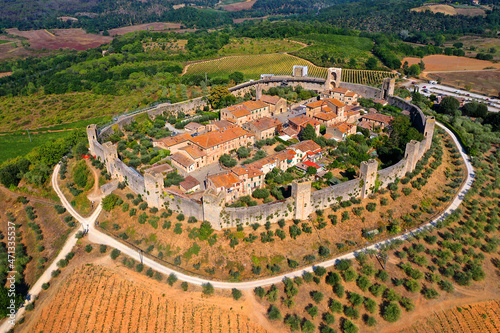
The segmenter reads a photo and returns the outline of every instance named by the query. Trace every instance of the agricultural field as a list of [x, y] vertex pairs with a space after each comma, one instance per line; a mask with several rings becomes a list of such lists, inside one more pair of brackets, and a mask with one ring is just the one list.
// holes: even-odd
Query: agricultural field
[[[100, 95], [89, 92], [45, 95], [35, 94], [27, 96], [6, 97], [0, 97], [0, 132], [13, 131], [21, 129], [33, 129], [51, 126], [57, 124], [67, 123], [112, 114], [121, 113], [141, 106], [143, 101], [147, 96], [140, 91], [135, 91], [126, 96]], [[152, 100], [148, 100], [145, 104], [149, 104]], [[156, 98], [151, 94], [152, 98]]]
[[485, 70], [483, 71], [450, 72], [423, 73], [422, 77], [431, 80], [439, 80], [444, 84], [464, 89], [468, 89], [472, 91], [497, 97], [500, 92], [500, 70]]
[[111, 29], [108, 31], [110, 36], [123, 35], [130, 32], [147, 30], [152, 31], [162, 31], [171, 30], [175, 31], [181, 28], [181, 23], [161, 22], [151, 22], [153, 23], [142, 24], [122, 27], [120, 28]]
[[488, 68], [500, 68], [500, 63], [496, 63], [489, 61], [464, 57], [441, 55], [430, 55], [423, 58], [411, 57], [407, 57], [402, 60], [403, 64], [406, 60], [409, 66], [420, 63], [422, 59], [425, 64], [425, 72], [442, 71], [463, 71], [482, 70]]
[[31, 133], [28, 135], [27, 131], [23, 131], [7, 134], [0, 134], [0, 164], [12, 158], [23, 156], [27, 154], [36, 147], [42, 145], [48, 141], [52, 141], [61, 138], [69, 136], [70, 131], [49, 132], [35, 133]]
[[342, 66], [350, 62], [353, 58], [358, 65], [364, 65], [368, 58], [372, 56], [371, 50], [373, 47], [373, 41], [367, 38], [352, 36], [317, 34], [310, 34], [293, 39], [309, 45], [311, 45], [291, 53], [292, 54], [310, 61], [316, 65], [326, 67], [330, 67], [334, 64], [337, 66]]
[[53, 29], [49, 31], [44, 29], [42, 30], [20, 31], [16, 28], [14, 28], [5, 30], [10, 34], [27, 38], [27, 41], [32, 49], [51, 49], [56, 50], [60, 48], [65, 48], [79, 50], [86, 50], [90, 48], [94, 48], [111, 41], [112, 37], [105, 36], [86, 33], [83, 29]]
[[440, 5], [426, 5], [419, 7], [411, 9], [411, 11], [422, 12], [429, 11], [433, 13], [440, 13], [453, 16], [455, 15], [474, 16], [485, 16], [486, 12], [483, 8], [467, 6], [456, 7], [448, 5], [444, 5], [438, 4]]
[[388, 77], [390, 78], [394, 78], [398, 77], [397, 73], [388, 72], [384, 71], [358, 70], [348, 69], [343, 69], [342, 72], [341, 81], [345, 82], [361, 84], [366, 85], [376, 86], [381, 84], [383, 79]]
[[[500, 39], [496, 38], [488, 38], [476, 36], [463, 36], [456, 40], [444, 43], [445, 47], [453, 47], [453, 44], [458, 43], [464, 43], [462, 48], [465, 52], [465, 56], [475, 58], [478, 53], [484, 53], [493, 55], [493, 60], [500, 60]], [[493, 48], [496, 50], [493, 54], [491, 51]]]
[[206, 73], [214, 75], [226, 77], [233, 72], [237, 70], [243, 73], [247, 79], [259, 79], [261, 74], [292, 75], [292, 70], [294, 65], [305, 65], [309, 67], [309, 76], [326, 78], [326, 68], [317, 67], [310, 62], [287, 54], [276, 53], [274, 54], [235, 56], [231, 56], [223, 58], [190, 64], [184, 70], [186, 75], [198, 74], [202, 74]]
[[[36, 309], [18, 332], [90, 332], [94, 331], [105, 332], [111, 331], [116, 332], [191, 332], [198, 333], [220, 332], [263, 333], [268, 332], [257, 321], [253, 313], [252, 303], [243, 299], [236, 301], [232, 300], [229, 295], [225, 296], [214, 295], [203, 299], [199, 287], [189, 286], [189, 291], [183, 291], [179, 288], [180, 282], [171, 287], [164, 282], [159, 282], [129, 269], [119, 264], [105, 263], [109, 260], [109, 256], [96, 264], [81, 264], [55, 285], [51, 287], [37, 304]], [[97, 252], [99, 247], [95, 246], [93, 251]]]
[[242, 37], [244, 38], [232, 38], [229, 43], [222, 47], [219, 51], [219, 55], [223, 56], [246, 55], [258, 55], [275, 53], [292, 52], [304, 47], [308, 45], [293, 40], [260, 38], [255, 39]]
[[463, 305], [449, 310], [437, 312], [427, 318], [418, 321], [412, 326], [404, 330], [405, 333], [418, 333], [422, 332], [437, 333], [472, 332], [500, 332], [500, 300], [492, 300], [478, 303]]
[[218, 5], [224, 10], [229, 12], [233, 12], [252, 9], [253, 5], [258, 1], [256, 0], [221, 0]]

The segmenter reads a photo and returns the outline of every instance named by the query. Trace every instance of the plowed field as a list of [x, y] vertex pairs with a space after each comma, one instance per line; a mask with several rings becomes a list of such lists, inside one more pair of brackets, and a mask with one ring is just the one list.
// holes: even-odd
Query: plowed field
[[416, 333], [425, 332], [453, 333], [472, 332], [480, 332], [484, 333], [491, 332], [500, 332], [500, 300], [491, 301], [472, 304], [454, 308], [450, 310], [438, 312], [426, 319], [417, 322], [409, 329], [405, 329], [404, 332], [412, 332]]
[[[40, 304], [40, 309], [31, 327], [26, 327], [26, 332], [173, 332], [259, 332], [267, 332], [251, 320], [240, 311], [229, 309], [206, 302], [186, 301], [188, 293], [183, 297], [172, 298], [136, 282], [132, 282], [122, 275], [101, 266], [90, 265], [76, 268], [48, 301]], [[171, 288], [165, 285], [165, 289]]]

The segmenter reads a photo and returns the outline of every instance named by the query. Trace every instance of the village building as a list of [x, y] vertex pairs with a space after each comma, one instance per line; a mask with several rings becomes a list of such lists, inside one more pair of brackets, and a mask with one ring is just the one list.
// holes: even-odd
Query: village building
[[221, 130], [229, 128], [236, 126], [234, 121], [230, 120], [218, 120], [220, 121], [215, 121], [210, 123], [206, 125], [206, 129], [208, 132], [213, 131]]
[[287, 100], [283, 98], [278, 96], [262, 95], [259, 100], [268, 104], [269, 106], [269, 111], [271, 116], [273, 116], [281, 114], [287, 111]]
[[325, 99], [306, 104], [307, 109], [306, 112], [306, 116], [313, 118], [318, 114], [322, 114], [319, 116], [324, 119], [324, 114], [330, 114], [328, 122], [330, 123], [330, 125], [346, 121], [345, 110], [346, 105], [340, 101], [336, 99]]
[[199, 147], [206, 155], [206, 164], [217, 162], [222, 155], [228, 153], [232, 150], [236, 150], [240, 147], [247, 147], [255, 142], [255, 136], [249, 132], [240, 127], [234, 127], [222, 130], [214, 131], [202, 134], [196, 137], [191, 138], [191, 142]]
[[359, 124], [359, 126], [373, 130], [374, 128], [378, 128], [382, 129], [390, 127], [390, 125], [392, 122], [394, 118], [391, 116], [384, 115], [379, 113], [368, 113], [370, 114], [363, 115]]
[[153, 141], [153, 147], [157, 147], [161, 149], [165, 149], [170, 151], [171, 155], [177, 152], [179, 148], [185, 146], [189, 141], [192, 138], [190, 134], [186, 133], [182, 133], [175, 136], [169, 137], [164, 138]]
[[207, 177], [207, 188], [214, 189], [217, 194], [223, 193], [224, 197], [224, 202], [230, 202], [236, 199], [240, 196], [244, 195], [245, 192], [243, 191], [244, 185], [244, 181], [240, 180], [236, 174], [231, 171], [228, 171], [220, 174], [212, 175]]
[[311, 140], [307, 140], [291, 145], [289, 148], [295, 151], [297, 155], [297, 160], [302, 161], [309, 160], [315, 162], [320, 159], [321, 159], [322, 155], [322, 148], [318, 144]]
[[190, 192], [195, 192], [200, 190], [201, 189], [201, 185], [199, 181], [195, 178], [191, 176], [188, 175], [185, 179], [185, 180], [179, 183], [180, 190], [187, 193]]
[[[320, 122], [309, 117], [305, 115], [300, 115], [298, 116], [293, 118], [289, 118], [289, 127], [295, 132], [299, 134], [300, 134], [305, 127], [309, 124], [312, 125], [315, 130], [317, 136], [321, 135], [320, 134]], [[283, 132], [286, 134], [291, 135], [285, 132]]]
[[262, 101], [247, 101], [242, 103], [231, 106], [225, 108], [220, 111], [221, 120], [230, 119], [234, 121], [236, 125], [240, 126], [246, 123], [260, 118], [270, 116], [270, 105]]
[[256, 140], [261, 140], [274, 137], [278, 131], [282, 130], [282, 123], [274, 118], [264, 117], [247, 123], [242, 126], [242, 127], [252, 133], [256, 135]]
[[193, 160], [195, 164], [195, 169], [197, 169], [203, 167], [208, 164], [207, 163], [207, 157], [206, 153], [197, 146], [195, 145], [189, 145], [178, 149], [180, 154], [181, 153]]
[[357, 101], [360, 96], [358, 94], [353, 92], [348, 89], [337, 87], [339, 88], [335, 88], [328, 90], [326, 90], [320, 93], [320, 98], [325, 99], [336, 99], [343, 103], [347, 105], [357, 105]]
[[326, 134], [332, 136], [328, 138], [332, 138], [337, 141], [343, 141], [350, 135], [356, 134], [356, 125], [347, 123], [340, 123], [342, 124], [333, 125], [335, 126], [326, 128]]
[[189, 122], [184, 128], [187, 132], [192, 133], [199, 133], [204, 132], [206, 127], [204, 125], [194, 122]]
[[247, 166], [237, 166], [231, 170], [243, 183], [243, 187], [242, 189], [243, 195], [250, 195], [254, 190], [263, 186], [265, 178], [265, 173], [255, 168]]
[[184, 174], [186, 174], [192, 172], [196, 170], [196, 164], [194, 160], [182, 153], [177, 152], [171, 156], [171, 161], [173, 166], [174, 166], [180, 171]]

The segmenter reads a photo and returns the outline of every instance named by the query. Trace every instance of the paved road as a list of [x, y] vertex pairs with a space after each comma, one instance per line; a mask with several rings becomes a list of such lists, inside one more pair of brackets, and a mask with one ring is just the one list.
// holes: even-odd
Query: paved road
[[[251, 289], [260, 286], [264, 286], [279, 283], [286, 277], [292, 278], [297, 276], [301, 276], [305, 271], [313, 271], [313, 265], [296, 271], [268, 278], [253, 281], [243, 282], [226, 282], [214, 281], [186, 275], [164, 266], [144, 256], [143, 260], [144, 264], [161, 273], [167, 275], [171, 273], [175, 273], [179, 280], [185, 281], [193, 284], [200, 285], [207, 283], [211, 283], [214, 287], [224, 289], [238, 288], [239, 289]], [[90, 217], [86, 218], [81, 217], [72, 207], [62, 193], [57, 182], [57, 177], [59, 169], [59, 165], [57, 165], [52, 176], [52, 185], [59, 197], [63, 205], [68, 211], [72, 215], [84, 226], [88, 224], [90, 229], [88, 237], [90, 241], [99, 244], [104, 244], [117, 249], [131, 257], [140, 260], [138, 252], [95, 228], [95, 221], [101, 211], [101, 205], [94, 211]], [[456, 145], [460, 148], [460, 152], [467, 169], [467, 178], [459, 193], [448, 208], [439, 216], [432, 221], [411, 232], [374, 244], [362, 250], [377, 249], [397, 239], [405, 240], [416, 232], [423, 231], [433, 226], [438, 222], [443, 220], [455, 210], [459, 207], [465, 195], [472, 185], [475, 175], [469, 158], [453, 133], [441, 124], [437, 122], [437, 125], [443, 128], [453, 139]], [[56, 263], [70, 252], [76, 243], [76, 238], [72, 234], [57, 257], [36, 283], [29, 292], [33, 299], [41, 290], [41, 285], [50, 280], [51, 272], [57, 268]], [[339, 257], [325, 261], [314, 266], [330, 267], [334, 265], [338, 260], [354, 258], [357, 252], [351, 252]], [[12, 327], [5, 321], [0, 328], [0, 333], [6, 332]], [[20, 318], [24, 312], [24, 307], [18, 311], [18, 316], [15, 318]]]

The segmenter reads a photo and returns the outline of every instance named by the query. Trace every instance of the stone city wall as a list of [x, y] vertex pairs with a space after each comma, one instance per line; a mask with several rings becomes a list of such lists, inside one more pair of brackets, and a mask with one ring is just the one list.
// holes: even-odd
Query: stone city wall
[[[116, 146], [108, 142], [103, 145], [98, 142], [98, 135], [95, 125], [89, 125], [87, 131], [91, 153], [100, 158], [106, 165], [113, 178], [127, 182], [132, 191], [143, 196], [150, 206], [160, 207], [165, 206], [176, 212], [210, 222], [216, 230], [217, 229], [257, 223], [276, 222], [280, 219], [305, 218], [316, 209], [324, 209], [335, 203], [355, 197], [365, 197], [371, 194], [374, 189], [374, 179], [378, 164], [375, 160], [368, 161], [364, 168], [370, 168], [373, 172], [361, 174], [360, 178], [312, 192], [309, 183], [293, 184], [292, 196], [286, 200], [250, 207], [232, 208], [224, 207], [219, 195], [205, 194], [201, 201], [192, 200], [183, 195], [172, 192], [164, 193], [163, 189], [157, 190], [152, 194], [145, 190], [162, 187], [160, 175], [148, 175], [150, 184], [146, 184], [143, 176], [123, 163], [117, 156]], [[386, 186], [397, 178], [403, 178], [405, 173], [413, 171], [417, 162], [430, 147], [435, 121], [433, 117], [426, 117], [418, 107], [401, 98], [389, 96], [387, 100], [390, 104], [409, 111], [412, 122], [417, 129], [426, 136], [422, 142], [413, 141], [407, 144], [404, 158], [395, 165], [377, 172], [379, 186]], [[285, 82], [289, 85], [302, 84], [306, 89], [323, 90], [326, 81], [322, 79], [283, 77], [273, 77], [269, 79], [247, 82], [229, 89], [236, 94], [248, 92], [259, 84], [267, 87], [278, 86]], [[202, 97], [188, 102], [172, 104], [164, 104], [146, 111], [153, 119], [156, 115], [168, 112], [188, 111], [206, 104]], [[342, 82], [340, 86], [351, 90], [369, 98], [380, 98], [383, 94], [382, 90], [372, 87]], [[137, 114], [119, 118], [116, 123], [120, 126], [130, 123]], [[98, 134], [101, 140], [113, 132], [111, 124]]]

